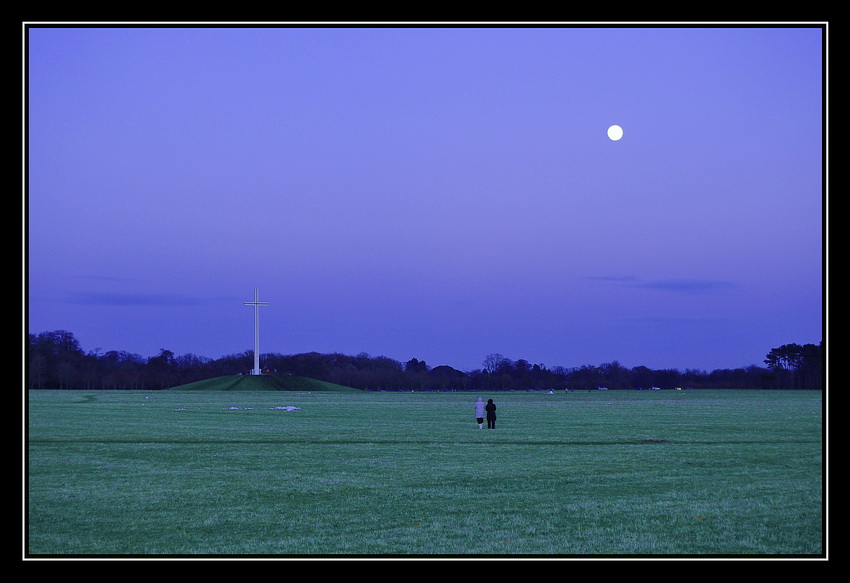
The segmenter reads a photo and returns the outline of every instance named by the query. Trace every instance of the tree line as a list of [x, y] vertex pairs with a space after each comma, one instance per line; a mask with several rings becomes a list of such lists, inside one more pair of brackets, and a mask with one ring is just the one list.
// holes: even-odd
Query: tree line
[[[479, 370], [463, 371], [444, 365], [432, 367], [415, 357], [403, 362], [383, 356], [310, 353], [287, 355], [272, 353], [261, 354], [261, 366], [265, 373], [303, 376], [365, 390], [463, 391], [468, 390], [593, 390], [603, 387], [613, 390], [694, 388], [739, 389], [822, 390], [824, 381], [822, 344], [787, 344], [770, 350], [764, 359], [765, 368], [753, 365], [743, 368], [707, 371], [694, 369], [653, 369], [643, 366], [628, 368], [615, 361], [598, 365], [585, 365], [571, 368], [532, 363], [524, 359], [512, 360], [497, 353], [486, 355]], [[213, 359], [192, 354], [179, 356], [166, 349], [151, 357], [120, 351], [84, 351], [72, 333], [61, 330], [28, 335], [26, 359], [26, 386], [31, 389], [75, 389], [160, 390], [214, 377], [247, 373], [253, 366], [252, 350]]]

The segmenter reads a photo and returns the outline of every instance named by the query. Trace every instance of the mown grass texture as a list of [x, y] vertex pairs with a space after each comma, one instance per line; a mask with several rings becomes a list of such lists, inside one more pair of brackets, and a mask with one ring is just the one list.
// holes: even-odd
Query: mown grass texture
[[75, 555], [112, 556], [637, 556], [816, 556], [823, 552], [822, 403], [820, 392], [702, 391], [510, 392], [479, 395], [496, 400], [499, 414], [496, 430], [479, 430], [472, 413], [476, 393], [434, 393], [34, 391], [28, 392], [26, 550], [32, 556]]

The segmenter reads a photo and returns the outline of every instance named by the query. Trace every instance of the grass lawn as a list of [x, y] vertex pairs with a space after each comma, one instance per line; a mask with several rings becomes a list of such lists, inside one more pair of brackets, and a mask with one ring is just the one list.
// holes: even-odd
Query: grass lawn
[[479, 430], [472, 413], [477, 393], [429, 393], [158, 391], [32, 391], [28, 392], [25, 551], [29, 557], [62, 555], [371, 556], [698, 556], [821, 556], [824, 551], [822, 401], [820, 392], [696, 391], [518, 392], [483, 394], [497, 403], [499, 416], [496, 430]]

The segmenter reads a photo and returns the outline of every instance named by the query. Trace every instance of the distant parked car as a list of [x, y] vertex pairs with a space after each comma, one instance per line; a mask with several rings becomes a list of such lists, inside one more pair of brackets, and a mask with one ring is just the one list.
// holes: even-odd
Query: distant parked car
[[609, 389], [605, 387], [598, 387], [598, 390], [603, 390], [607, 391]]

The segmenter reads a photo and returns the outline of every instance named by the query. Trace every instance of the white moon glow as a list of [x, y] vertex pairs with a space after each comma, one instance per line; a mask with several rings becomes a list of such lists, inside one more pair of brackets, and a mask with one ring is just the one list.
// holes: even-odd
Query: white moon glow
[[623, 129], [618, 125], [613, 125], [608, 128], [607, 132], [608, 136], [611, 140], [616, 141], [623, 137]]

